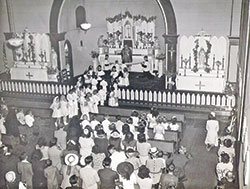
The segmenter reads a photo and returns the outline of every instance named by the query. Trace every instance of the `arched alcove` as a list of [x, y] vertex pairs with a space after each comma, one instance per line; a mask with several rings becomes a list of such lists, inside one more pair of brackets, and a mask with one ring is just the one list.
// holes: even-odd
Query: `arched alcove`
[[75, 13], [76, 21], [76, 27], [79, 28], [82, 23], [86, 23], [86, 12], [84, 7], [82, 6], [78, 6], [76, 9]]

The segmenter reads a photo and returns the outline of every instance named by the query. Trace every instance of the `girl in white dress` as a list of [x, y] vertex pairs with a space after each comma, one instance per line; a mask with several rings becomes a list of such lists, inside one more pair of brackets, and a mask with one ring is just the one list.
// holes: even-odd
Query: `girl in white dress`
[[98, 91], [98, 95], [100, 99], [100, 105], [102, 105], [103, 107], [105, 100], [106, 102], [107, 94], [105, 90], [104, 90], [102, 86], [100, 86], [100, 90]]
[[74, 106], [73, 101], [72, 91], [69, 91], [68, 95], [67, 93], [68, 107], [68, 114], [70, 120], [74, 115], [73, 114], [73, 110]]
[[152, 107], [149, 114], [147, 116], [147, 120], [149, 124], [148, 128], [149, 127], [150, 128], [154, 128], [156, 126], [157, 122], [156, 121], [157, 117], [159, 114], [159, 113], [156, 107]]
[[98, 107], [100, 100], [98, 93], [98, 90], [94, 90], [93, 93], [92, 97], [93, 107], [93, 112], [91, 113], [95, 113], [98, 114], [99, 112]]
[[78, 114], [78, 98], [77, 94], [75, 90], [74, 89], [72, 95], [73, 109], [73, 116], [77, 116]]
[[113, 66], [111, 70], [110, 76], [112, 81], [112, 79], [116, 79], [118, 77], [119, 73], [118, 74], [116, 66]]
[[93, 75], [91, 82], [92, 87], [91, 88], [92, 92], [93, 91], [97, 89], [98, 79], [97, 81], [97, 76], [95, 75]]
[[60, 124], [62, 115], [61, 116], [60, 103], [59, 98], [57, 95], [53, 100], [53, 102], [50, 107], [53, 111], [52, 114], [52, 118], [55, 118], [56, 119], [55, 124], [56, 127], [60, 125], [58, 124]]
[[154, 139], [161, 140], [165, 140], [164, 133], [165, 135], [165, 129], [163, 125], [162, 124], [162, 116], [158, 116], [157, 121], [157, 125], [153, 128], [153, 132], [155, 133]]
[[119, 106], [118, 102], [118, 98], [116, 96], [115, 92], [115, 88], [113, 87], [110, 88], [109, 98], [108, 105], [114, 107], [115, 107]]
[[123, 82], [124, 86], [127, 86], [125, 87], [129, 86], [130, 82], [129, 81], [129, 72], [127, 67], [126, 66], [123, 70], [124, 74], [123, 72], [124, 80]]
[[68, 108], [68, 103], [64, 95], [63, 94], [60, 98], [60, 104], [61, 114], [63, 118], [63, 122], [65, 126], [66, 125], [68, 124], [67, 121], [67, 116], [69, 115]]
[[104, 80], [103, 79], [100, 83], [100, 87], [104, 88], [102, 89], [105, 90], [107, 92], [108, 83]]
[[0, 133], [2, 134], [6, 134], [6, 127], [4, 125], [5, 119], [0, 113]]
[[105, 74], [106, 73], [102, 70], [102, 66], [100, 65], [98, 65], [97, 68], [97, 80], [100, 81], [102, 80], [102, 78]]
[[81, 93], [81, 96], [79, 98], [80, 107], [81, 115], [81, 120], [83, 117], [83, 115], [87, 115], [88, 119], [89, 117], [89, 110], [90, 112], [89, 107], [87, 101], [86, 97], [85, 99], [85, 94], [83, 93]]

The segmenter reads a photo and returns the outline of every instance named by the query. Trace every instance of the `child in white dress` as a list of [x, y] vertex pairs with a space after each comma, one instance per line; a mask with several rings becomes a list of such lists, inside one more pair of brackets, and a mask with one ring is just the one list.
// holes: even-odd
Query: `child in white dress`
[[67, 116], [69, 115], [68, 108], [68, 103], [64, 95], [63, 94], [60, 98], [60, 106], [61, 114], [63, 118], [63, 122], [65, 126], [66, 125], [68, 124], [67, 121]]
[[20, 109], [20, 110], [16, 115], [18, 121], [21, 125], [25, 125], [26, 124], [25, 121], [25, 117], [23, 109]]
[[100, 86], [100, 90], [98, 91], [98, 95], [100, 99], [100, 105], [102, 105], [103, 107], [105, 100], [106, 102], [107, 94], [106, 90], [104, 90], [102, 86]]
[[60, 103], [59, 98], [57, 95], [53, 100], [53, 102], [50, 107], [53, 111], [52, 114], [52, 118], [55, 118], [56, 119], [55, 124], [56, 127], [59, 126], [61, 119], [62, 114], [61, 116]]
[[103, 79], [100, 83], [100, 87], [103, 87], [101, 88], [107, 92], [108, 83], [104, 80]]
[[102, 78], [105, 74], [106, 73], [102, 70], [102, 66], [100, 65], [98, 65], [97, 68], [97, 80], [100, 81], [102, 80]]
[[116, 79], [118, 77], [119, 73], [118, 74], [116, 66], [113, 66], [111, 70], [110, 76], [111, 78], [111, 82], [112, 80], [112, 79]]
[[109, 98], [108, 105], [114, 107], [115, 107], [119, 106], [118, 102], [118, 98], [116, 96], [115, 92], [115, 88], [113, 87], [110, 88]]
[[165, 140], [164, 133], [165, 135], [165, 129], [163, 125], [162, 124], [162, 117], [160, 116], [158, 116], [157, 120], [157, 124], [153, 129], [153, 133], [155, 133], [154, 139], [161, 140]]
[[72, 92], [71, 89], [67, 95], [68, 107], [68, 116], [70, 120], [74, 115], [73, 114], [73, 107], [74, 109], [73, 100]]
[[77, 90], [73, 90], [72, 95], [73, 109], [73, 116], [77, 116], [78, 114], [78, 97], [76, 91]]
[[35, 122], [34, 116], [31, 110], [29, 110], [28, 112], [27, 110], [27, 115], [25, 115], [25, 122], [28, 127], [33, 127], [34, 120]]
[[4, 125], [5, 119], [0, 113], [0, 133], [2, 134], [6, 134], [6, 127]]
[[97, 89], [98, 79], [97, 81], [97, 76], [95, 75], [93, 75], [91, 82], [92, 87], [91, 90], [93, 91]]
[[93, 103], [93, 112], [91, 113], [95, 113], [98, 114], [99, 112], [98, 107], [100, 100], [100, 98], [98, 94], [98, 90], [94, 90], [93, 93], [92, 97]]
[[89, 117], [89, 110], [90, 112], [89, 108], [88, 103], [85, 97], [85, 94], [83, 93], [82, 92], [80, 98], [79, 96], [79, 100], [81, 115], [81, 119], [82, 119], [84, 114], [85, 115], [88, 117]]

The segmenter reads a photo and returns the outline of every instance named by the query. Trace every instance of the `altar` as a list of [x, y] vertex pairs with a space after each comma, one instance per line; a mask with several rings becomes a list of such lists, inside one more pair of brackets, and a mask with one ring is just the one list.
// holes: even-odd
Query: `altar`
[[14, 64], [10, 71], [11, 79], [16, 80], [21, 80], [44, 81], [52, 81], [57, 82], [57, 76], [58, 72], [57, 67], [57, 56], [55, 52], [51, 47], [50, 39], [48, 35], [46, 34], [32, 33], [26, 28], [23, 33], [19, 33], [15, 34], [24, 41], [20, 46], [15, 47], [13, 51], [14, 57]]
[[177, 90], [201, 91], [208, 92], [214, 92], [223, 93], [225, 89], [226, 84], [227, 62], [226, 55], [227, 49], [227, 41], [225, 37], [219, 37], [211, 36], [205, 32], [201, 31], [196, 35], [187, 37], [183, 35], [180, 40], [179, 47], [178, 70], [176, 78], [176, 86]]
[[[125, 63], [128, 67], [130, 72], [142, 72], [142, 68], [141, 64], [144, 60], [144, 56], [147, 56], [149, 61], [149, 70], [153, 75], [157, 71], [160, 78], [164, 73], [163, 67], [164, 61], [161, 59], [156, 58], [160, 55], [160, 49], [159, 40], [157, 36], [155, 36], [155, 21], [156, 17], [154, 16], [147, 18], [141, 15], [132, 16], [128, 10], [124, 14], [120, 14], [113, 16], [115, 17], [106, 18], [107, 26], [107, 38], [102, 35], [98, 38], [99, 57], [99, 61], [102, 66], [105, 64], [105, 58], [108, 54], [108, 61], [111, 65], [117, 62], [120, 64]], [[122, 60], [122, 52], [126, 45], [131, 52], [130, 61], [126, 61]]]

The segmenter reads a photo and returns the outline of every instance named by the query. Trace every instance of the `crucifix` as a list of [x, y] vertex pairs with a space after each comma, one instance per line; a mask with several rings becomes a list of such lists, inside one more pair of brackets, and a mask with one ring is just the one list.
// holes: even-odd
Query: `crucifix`
[[44, 54], [45, 62], [47, 62], [46, 53], [45, 49], [44, 51]]
[[25, 75], [30, 78], [28, 79], [30, 80], [31, 78], [32, 77], [34, 76], [30, 74], [30, 72], [28, 72], [28, 74]]
[[203, 85], [202, 86], [201, 81], [199, 81], [199, 84], [195, 84], [195, 86], [199, 86], [199, 90], [201, 90], [201, 87], [205, 87], [205, 85]]
[[41, 53], [39, 55], [41, 59], [41, 62], [43, 62], [43, 59], [45, 55], [44, 56], [43, 51], [41, 51]]
[[173, 57], [173, 53], [175, 53], [175, 51], [173, 47], [173, 45], [170, 50], [167, 51], [170, 52], [170, 60], [172, 63]]

